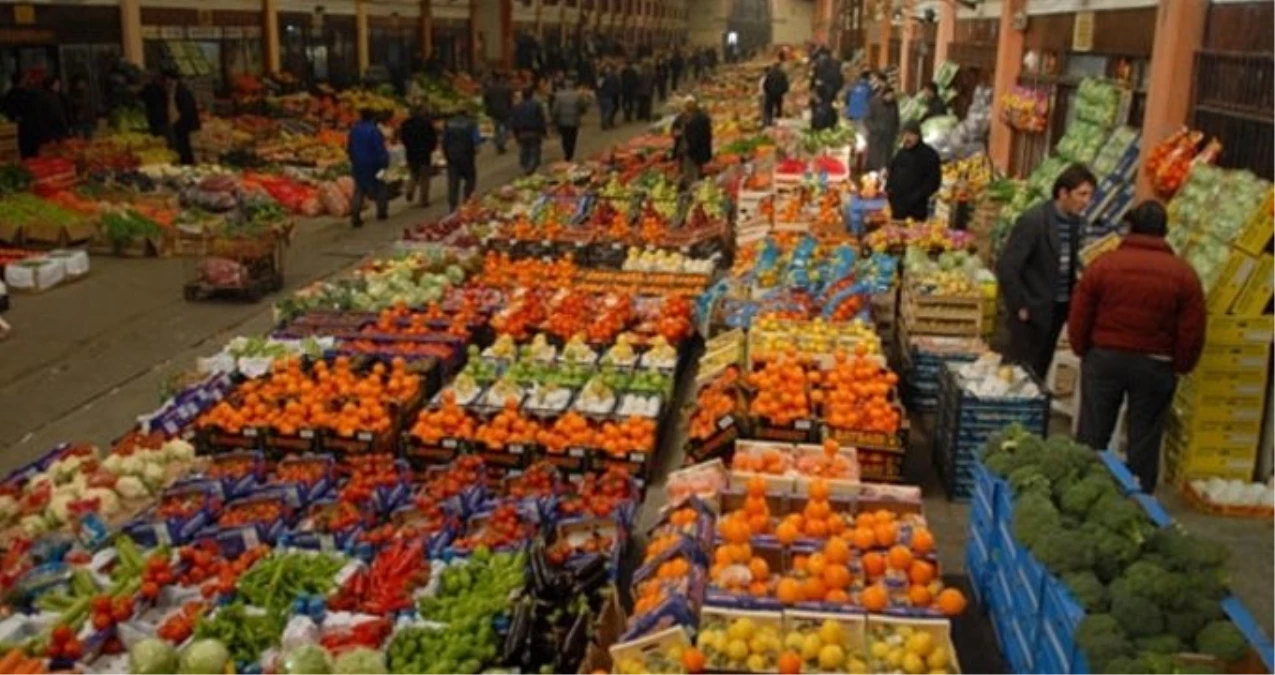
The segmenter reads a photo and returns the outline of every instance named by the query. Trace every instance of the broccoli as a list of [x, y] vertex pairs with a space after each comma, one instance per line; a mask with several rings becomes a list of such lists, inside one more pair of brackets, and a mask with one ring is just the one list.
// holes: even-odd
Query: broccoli
[[1196, 593], [1191, 588], [1183, 600], [1179, 609], [1166, 614], [1166, 627], [1168, 631], [1184, 642], [1192, 641], [1196, 634], [1210, 621], [1222, 618], [1223, 614], [1219, 602], [1215, 599]]
[[1229, 550], [1224, 546], [1214, 541], [1195, 536], [1176, 526], [1159, 528], [1148, 537], [1147, 544], [1148, 549], [1162, 556], [1170, 569], [1185, 572], [1195, 572], [1224, 568], [1229, 559]]
[[1140, 652], [1148, 652], [1158, 654], [1174, 655], [1183, 651], [1182, 647], [1183, 643], [1176, 635], [1170, 634], [1162, 634], [1160, 635], [1142, 638], [1135, 640], [1135, 645]]
[[1049, 496], [1050, 481], [1036, 464], [1027, 466], [1021, 466], [1008, 475], [1008, 481], [1015, 495], [1024, 495], [1028, 493], [1040, 491]]
[[1029, 549], [1035, 545], [1036, 541], [1056, 528], [1060, 526], [1060, 516], [1048, 496], [1038, 493], [1029, 493], [1016, 500], [1013, 522], [1013, 532], [1016, 539]]
[[1008, 426], [989, 440], [984, 453], [984, 465], [993, 473], [1005, 478], [1017, 468], [1035, 463], [1043, 446], [1039, 439], [1029, 433], [1020, 424], [1016, 423]]
[[1041, 458], [1040, 464], [1047, 477], [1052, 481], [1059, 481], [1069, 476], [1079, 476], [1088, 471], [1090, 465], [1098, 460], [1092, 450], [1063, 437], [1054, 436], [1046, 442], [1046, 449]]
[[1213, 656], [1227, 663], [1235, 662], [1243, 658], [1249, 651], [1247, 640], [1229, 619], [1209, 622], [1196, 636], [1194, 641], [1197, 651]]
[[1094, 548], [1094, 570], [1098, 577], [1105, 582], [1109, 582], [1118, 577], [1127, 565], [1137, 559], [1140, 549], [1136, 541], [1092, 522], [1088, 522], [1081, 528], [1088, 536]]
[[1122, 577], [1109, 587], [1111, 614], [1125, 629], [1129, 637], [1136, 638], [1154, 636], [1165, 632], [1165, 615], [1157, 604], [1132, 592], [1126, 579]]
[[1141, 656], [1135, 657], [1120, 656], [1107, 661], [1101, 669], [1095, 671], [1095, 672], [1107, 674], [1137, 674], [1142, 675], [1149, 672], [1149, 666]]
[[1134, 653], [1134, 649], [1119, 621], [1111, 614], [1089, 614], [1081, 621], [1076, 630], [1076, 643], [1084, 651], [1093, 672], [1100, 672], [1105, 665], [1114, 659], [1132, 657]]
[[1100, 497], [1093, 505], [1088, 514], [1088, 522], [1096, 523], [1118, 534], [1126, 536], [1140, 545], [1145, 541], [1147, 533], [1154, 528], [1141, 509], [1135, 503], [1115, 493], [1109, 493]]
[[1106, 588], [1092, 571], [1086, 570], [1082, 571], [1074, 571], [1063, 574], [1062, 580], [1077, 602], [1083, 606], [1087, 613], [1091, 613], [1104, 611], [1107, 605]]
[[1152, 562], [1139, 560], [1129, 565], [1113, 586], [1119, 584], [1134, 595], [1152, 602], [1162, 608], [1176, 608], [1182, 601], [1187, 587], [1184, 576], [1167, 570]]
[[1083, 518], [1087, 516], [1092, 506], [1102, 497], [1108, 494], [1117, 494], [1116, 485], [1106, 474], [1091, 473], [1085, 477], [1075, 482], [1064, 492], [1059, 497], [1059, 507], [1064, 513]]
[[1094, 550], [1087, 534], [1080, 530], [1069, 530], [1059, 526], [1049, 528], [1040, 533], [1031, 547], [1032, 554], [1054, 574], [1059, 575], [1073, 571], [1085, 571], [1090, 569], [1094, 562]]

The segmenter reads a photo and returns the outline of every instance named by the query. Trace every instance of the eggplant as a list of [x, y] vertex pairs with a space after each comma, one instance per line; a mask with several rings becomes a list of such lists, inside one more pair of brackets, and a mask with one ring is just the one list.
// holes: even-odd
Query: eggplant
[[524, 598], [517, 603], [506, 639], [501, 662], [511, 666], [520, 665], [515, 662], [526, 653], [525, 648], [527, 644], [535, 618], [534, 605], [530, 598]]
[[542, 597], [550, 588], [550, 578], [551, 572], [549, 564], [545, 556], [545, 545], [543, 539], [537, 538], [532, 546], [529, 558], [531, 570], [531, 578], [533, 594]]
[[554, 666], [554, 672], [563, 673], [572, 673], [577, 672], [588, 648], [588, 633], [590, 613], [585, 610], [577, 614], [558, 651]]

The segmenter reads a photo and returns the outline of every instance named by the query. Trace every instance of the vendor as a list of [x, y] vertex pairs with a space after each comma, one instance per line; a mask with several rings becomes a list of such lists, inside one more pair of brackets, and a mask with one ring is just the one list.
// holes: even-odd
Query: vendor
[[882, 85], [881, 89], [870, 101], [867, 116], [864, 121], [868, 136], [867, 159], [864, 168], [868, 171], [879, 171], [887, 167], [891, 157], [899, 127], [899, 113], [893, 90], [887, 85]]
[[890, 163], [887, 176], [886, 191], [890, 206], [892, 218], [896, 220], [908, 219], [922, 222], [927, 219], [930, 198], [938, 191], [942, 181], [941, 163], [937, 152], [922, 141], [918, 123], [909, 122], [903, 126], [901, 146]]

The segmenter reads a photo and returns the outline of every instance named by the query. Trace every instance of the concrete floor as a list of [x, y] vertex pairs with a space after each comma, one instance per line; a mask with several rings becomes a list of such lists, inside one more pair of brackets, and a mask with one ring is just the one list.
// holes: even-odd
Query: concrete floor
[[[262, 334], [272, 326], [270, 299], [257, 304], [185, 302], [180, 291], [191, 261], [180, 259], [122, 259], [98, 257], [89, 279], [36, 296], [15, 295], [6, 319], [15, 327], [11, 338], [0, 344], [0, 449], [0, 474], [11, 470], [59, 442], [70, 440], [96, 442], [104, 447], [129, 427], [129, 420], [156, 407], [164, 380], [191, 368], [196, 358], [214, 353], [232, 336]], [[366, 256], [384, 252], [406, 227], [444, 214], [444, 180], [435, 179], [432, 192], [435, 205], [427, 210], [393, 203], [390, 221], [354, 230], [344, 221], [325, 217], [301, 223], [286, 262], [287, 294], [308, 283], [345, 271]], [[1268, 634], [1272, 633], [1273, 543], [1271, 523], [1215, 518], [1191, 510], [1169, 488], [1159, 495], [1171, 513], [1193, 531], [1216, 538], [1232, 547], [1232, 585]], [[911, 480], [925, 487], [927, 516], [933, 522], [945, 574], [963, 574], [967, 505], [948, 501], [930, 462], [925, 420], [918, 420], [907, 471]], [[500, 157], [487, 148], [479, 159], [479, 190], [488, 190], [517, 177], [516, 151]], [[580, 137], [578, 156], [587, 157], [642, 130], [637, 124], [602, 133], [592, 117]], [[649, 494], [648, 507], [657, 506], [663, 498], [662, 479], [668, 468], [681, 466], [680, 450], [668, 453]], [[545, 146], [545, 163], [562, 157], [555, 139]]]

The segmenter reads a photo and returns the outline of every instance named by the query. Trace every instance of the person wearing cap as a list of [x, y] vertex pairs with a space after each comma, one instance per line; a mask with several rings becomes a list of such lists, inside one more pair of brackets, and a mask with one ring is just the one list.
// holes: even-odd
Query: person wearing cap
[[1081, 358], [1081, 400], [1077, 439], [1093, 448], [1105, 449], [1110, 441], [1122, 403], [1128, 402], [1128, 441], [1127, 463], [1146, 493], [1153, 493], [1158, 481], [1159, 453], [1165, 424], [1179, 375], [1188, 373], [1198, 364], [1205, 340], [1206, 304], [1200, 280], [1191, 266], [1175, 254], [1166, 241], [1167, 217], [1164, 207], [1153, 201], [1145, 201], [1126, 216], [1129, 233], [1117, 249], [1100, 257], [1087, 268], [1073, 292], [1068, 319], [1068, 335], [1072, 351]]
[[903, 127], [900, 147], [889, 164], [886, 185], [886, 191], [893, 219], [898, 220], [908, 219], [922, 222], [928, 218], [930, 198], [938, 191], [942, 179], [940, 159], [936, 151], [921, 140], [920, 125], [915, 122], [908, 122]]

